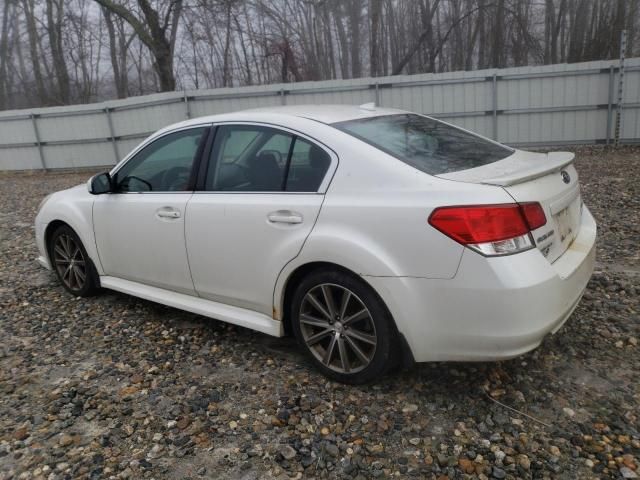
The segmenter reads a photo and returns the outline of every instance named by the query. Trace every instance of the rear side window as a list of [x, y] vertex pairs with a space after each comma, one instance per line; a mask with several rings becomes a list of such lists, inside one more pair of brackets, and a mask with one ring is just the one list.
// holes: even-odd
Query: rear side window
[[492, 163], [512, 155], [513, 150], [439, 121], [415, 114], [396, 114], [334, 123], [333, 126], [375, 147], [428, 174], [435, 175], [473, 168]]
[[303, 139], [296, 137], [291, 156], [286, 185], [286, 191], [301, 192], [308, 192], [317, 191], [329, 167], [331, 161], [329, 155], [321, 148]]
[[330, 156], [321, 148], [293, 134], [269, 127], [254, 125], [223, 125], [218, 127], [210, 157], [209, 166], [205, 182], [205, 189], [209, 191], [266, 192], [288, 191], [293, 192], [317, 192], [331, 163]]
[[230, 125], [225, 125], [218, 128], [211, 154], [210, 166], [206, 181], [207, 190], [220, 191], [251, 191], [255, 192], [278, 191], [283, 189], [286, 171], [286, 162], [293, 136], [277, 130], [260, 126]]

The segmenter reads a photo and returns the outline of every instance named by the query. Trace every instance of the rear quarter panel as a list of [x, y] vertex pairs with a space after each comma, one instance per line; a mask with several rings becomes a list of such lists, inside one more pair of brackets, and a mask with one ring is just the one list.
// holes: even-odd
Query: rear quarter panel
[[[298, 256], [283, 268], [276, 287], [276, 296], [283, 291], [287, 279], [296, 268], [309, 262], [328, 262], [337, 264], [362, 276], [385, 277], [412, 277], [447, 280], [455, 277], [464, 247], [430, 226], [427, 219], [435, 207], [449, 205], [513, 202], [512, 198], [500, 187], [471, 184], [436, 178], [418, 170], [340, 131], [332, 129], [335, 133], [332, 145], [339, 157], [339, 164], [326, 194], [317, 222]], [[282, 305], [276, 297], [275, 305]]]

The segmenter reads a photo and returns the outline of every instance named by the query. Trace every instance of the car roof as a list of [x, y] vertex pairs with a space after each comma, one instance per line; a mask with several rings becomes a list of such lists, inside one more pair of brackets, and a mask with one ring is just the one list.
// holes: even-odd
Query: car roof
[[238, 121], [243, 122], [250, 121], [271, 122], [277, 123], [283, 120], [294, 120], [298, 118], [304, 118], [327, 124], [350, 120], [361, 119], [394, 114], [409, 113], [402, 110], [378, 107], [371, 104], [359, 105], [303, 105], [275, 106], [251, 109], [234, 112], [198, 117], [170, 125], [158, 131], [154, 136], [167, 131], [199, 124], [232, 121]]
[[294, 105], [271, 107], [266, 107], [247, 110], [240, 113], [270, 113], [287, 115], [311, 119], [328, 124], [344, 121], [401, 113], [407, 113], [400, 110], [375, 106], [373, 103], [361, 105]]

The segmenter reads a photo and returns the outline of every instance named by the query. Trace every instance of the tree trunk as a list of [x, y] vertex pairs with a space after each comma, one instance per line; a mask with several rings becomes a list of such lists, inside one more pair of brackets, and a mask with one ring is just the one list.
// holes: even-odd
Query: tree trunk
[[[22, 51], [21, 33], [19, 28], [19, 24], [16, 23], [13, 33], [13, 39], [12, 43], [15, 48], [15, 56], [18, 62], [18, 69], [17, 80], [21, 82], [23, 86], [26, 85], [31, 85], [31, 79], [28, 75], [25, 63], [25, 57]], [[29, 104], [33, 104], [32, 88], [26, 87], [25, 96]], [[14, 107], [17, 106], [22, 106], [14, 100], [12, 103]], [[14, 14], [14, 18], [17, 17], [17, 5]]]
[[114, 22], [111, 12], [107, 9], [103, 7], [102, 10], [106, 25], [109, 41], [110, 60], [113, 71], [114, 82], [116, 87], [116, 93], [118, 98], [126, 98], [127, 95], [126, 88], [122, 81], [122, 75], [120, 69], [120, 62], [118, 56], [118, 50], [119, 43], [116, 37], [116, 32]]
[[348, 6], [349, 10], [348, 19], [348, 23], [351, 35], [351, 76], [354, 78], [362, 77], [361, 56], [361, 25], [362, 5], [361, 0], [350, 0]]
[[504, 66], [504, 55], [505, 37], [504, 33], [505, 25], [504, 21], [505, 9], [505, 0], [497, 0], [496, 4], [492, 38], [492, 57], [491, 68], [500, 68]]
[[370, 75], [375, 77], [379, 75], [380, 71], [379, 61], [380, 55], [380, 28], [381, 4], [382, 0], [370, 0], [370, 29], [371, 33], [370, 48]]
[[41, 67], [41, 62], [38, 49], [38, 34], [36, 24], [33, 0], [23, 0], [23, 7], [25, 14], [26, 24], [29, 43], [30, 57], [31, 59], [38, 98], [40, 104], [45, 106], [48, 102], [48, 97], [43, 78]]
[[585, 47], [585, 37], [591, 2], [586, 2], [582, 0], [575, 0], [572, 2], [573, 6], [571, 13], [571, 28], [570, 33], [568, 61], [570, 63], [582, 61]]
[[[473, 61], [474, 55], [479, 29], [480, 22], [478, 17], [476, 17], [476, 21], [472, 22], [470, 18], [468, 22], [469, 28], [467, 43], [465, 63], [465, 70], [469, 71], [473, 69]], [[469, 7], [470, 10], [470, 4]]]
[[609, 58], [615, 58], [619, 56], [620, 52], [620, 48], [621, 32], [625, 29], [626, 11], [626, 4], [625, 0], [618, 0], [617, 6], [612, 28], [610, 28], [612, 49], [609, 53]]
[[153, 66], [158, 78], [160, 91], [175, 91], [176, 83], [173, 70], [174, 56], [174, 48], [177, 35], [177, 28], [182, 10], [182, 0], [172, 0], [167, 8], [163, 22], [160, 21], [159, 12], [152, 7], [148, 0], [136, 0], [144, 19], [138, 19], [132, 11], [124, 6], [111, 0], [94, 0], [98, 3], [120, 17], [125, 21], [130, 24], [140, 39], [149, 50], [153, 58]]
[[233, 19], [237, 29], [240, 43], [242, 51], [242, 59], [239, 59], [239, 65], [241, 60], [244, 61], [244, 65], [246, 76], [244, 84], [248, 85], [252, 85], [253, 83], [252, 73], [249, 61], [249, 54], [246, 47], [245, 37], [240, 24], [238, 17], [234, 15]]
[[[56, 0], [46, 0], [46, 7], [47, 27], [54, 70], [55, 71], [58, 90], [58, 99], [61, 104], [70, 104], [70, 82], [69, 75], [64, 54], [64, 49], [62, 41], [63, 0], [57, 0], [59, 3], [55, 4]], [[56, 11], [54, 16], [54, 3]]]
[[323, 78], [328, 79], [333, 79], [337, 78], [336, 59], [335, 49], [331, 27], [331, 16], [326, 4], [323, 6], [323, 24], [324, 42], [326, 46], [326, 52], [325, 56], [327, 59], [327, 75]]
[[165, 45], [159, 45], [154, 49], [153, 53], [155, 57], [154, 67], [158, 76], [160, 91], [164, 92], [167, 91], [174, 91], [176, 87], [175, 77], [173, 71], [173, 56], [169, 47]]
[[350, 78], [349, 66], [350, 62], [349, 61], [350, 52], [347, 34], [343, 22], [343, 12], [340, 4], [337, 4], [332, 12], [338, 38], [338, 51], [340, 70], [340, 78]]
[[11, 0], [5, 0], [4, 6], [2, 12], [2, 23], [0, 27], [0, 110], [3, 110], [7, 108], [7, 98], [8, 84], [7, 73], [9, 34], [9, 9], [11, 5]]
[[225, 37], [224, 51], [223, 56], [223, 71], [222, 86], [225, 87], [231, 86], [230, 70], [231, 68], [230, 48], [231, 44], [231, 14], [232, 4], [230, 0], [227, 0], [226, 5]]
[[478, 0], [479, 10], [478, 17], [477, 21], [479, 25], [478, 58], [478, 62], [477, 64], [479, 69], [483, 69], [487, 67], [487, 51], [486, 53], [487, 45], [486, 22], [485, 0]]
[[627, 16], [627, 23], [626, 27], [627, 31], [627, 49], [625, 53], [627, 57], [632, 57], [634, 52], [633, 48], [634, 44], [634, 40], [636, 36], [637, 20], [640, 13], [640, 2], [632, 0], [629, 7], [629, 12]]

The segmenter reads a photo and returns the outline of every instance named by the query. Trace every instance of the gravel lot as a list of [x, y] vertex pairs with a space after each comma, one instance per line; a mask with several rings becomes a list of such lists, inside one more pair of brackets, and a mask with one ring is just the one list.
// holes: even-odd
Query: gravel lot
[[640, 281], [640, 149], [626, 148], [613, 153], [596, 148], [577, 151], [584, 197], [599, 223], [598, 267], [582, 302], [563, 329], [535, 351], [515, 360], [498, 363], [419, 365], [369, 386], [351, 387], [329, 382], [314, 371], [291, 339], [277, 339], [109, 291], [90, 299], [72, 298], [57, 283], [54, 276], [37, 266], [32, 223], [40, 199], [47, 193], [84, 182], [89, 174], [0, 174], [0, 479], [127, 478], [183, 479], [214, 478], [378, 478], [411, 476], [421, 478], [635, 478], [640, 475], [640, 328], [638, 320]]

